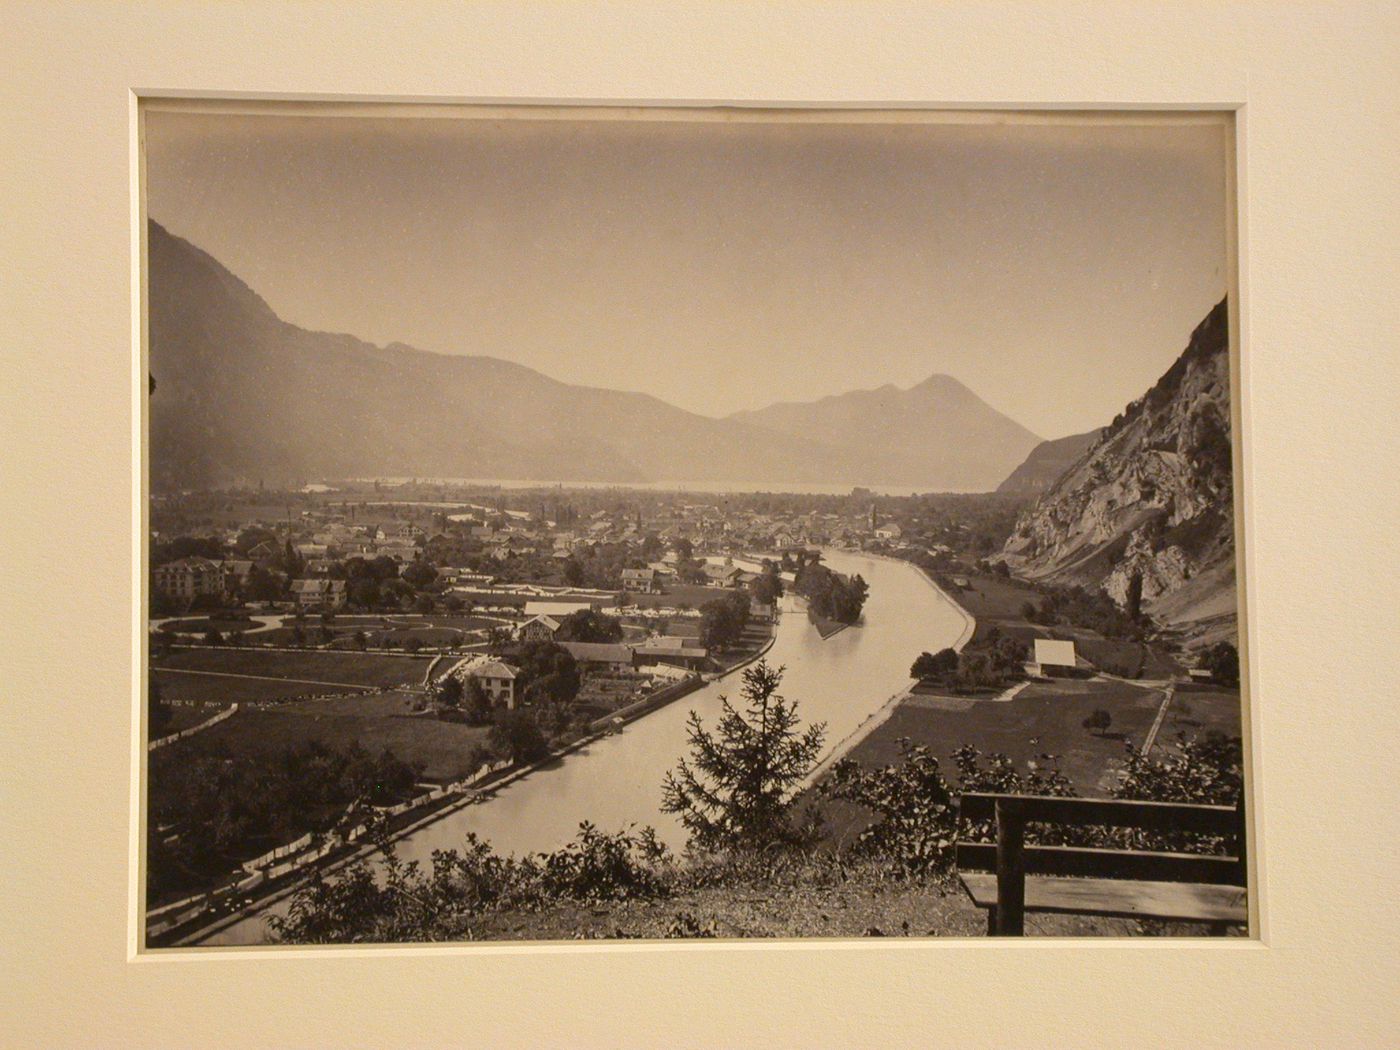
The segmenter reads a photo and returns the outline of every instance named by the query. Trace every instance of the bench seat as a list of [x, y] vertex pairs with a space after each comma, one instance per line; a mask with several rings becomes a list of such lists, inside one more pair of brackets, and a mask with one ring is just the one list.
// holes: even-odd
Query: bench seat
[[[1089, 914], [1131, 919], [1149, 919], [1211, 923], [1246, 924], [1248, 918], [1245, 888], [1240, 886], [1029, 875], [1025, 879], [1025, 911], [1046, 913]], [[995, 873], [961, 872], [960, 878], [973, 903], [980, 908], [996, 908], [998, 899], [997, 879]]]

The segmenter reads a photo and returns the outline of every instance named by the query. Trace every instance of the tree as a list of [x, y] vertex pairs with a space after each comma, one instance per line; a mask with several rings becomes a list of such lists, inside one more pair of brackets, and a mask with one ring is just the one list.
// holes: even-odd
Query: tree
[[705, 603], [701, 608], [701, 640], [707, 648], [723, 649], [738, 642], [747, 624], [750, 599], [748, 593], [735, 591]]
[[784, 593], [783, 585], [775, 564], [770, 562], [765, 567], [765, 572], [749, 585], [749, 590], [754, 602], [763, 605], [773, 605]]
[[492, 702], [480, 680], [475, 677], [469, 677], [464, 692], [462, 705], [469, 725], [486, 725], [491, 723], [494, 712]]
[[1082, 724], [1084, 728], [1101, 736], [1105, 734], [1112, 723], [1111, 714], [1106, 710], [1098, 707], [1089, 716], [1084, 719]]
[[435, 692], [435, 701], [442, 706], [453, 708], [461, 706], [464, 695], [464, 688], [462, 680], [455, 675], [449, 674], [439, 680]]
[[692, 543], [688, 538], [680, 537], [672, 545], [673, 550], [681, 561], [685, 562], [691, 560], [694, 555], [694, 548]]
[[741, 713], [721, 697], [722, 713], [713, 734], [692, 710], [687, 724], [691, 755], [665, 777], [663, 811], [679, 815], [695, 846], [703, 850], [758, 850], [775, 843], [800, 842], [803, 833], [791, 824], [792, 789], [808, 774], [820, 752], [825, 735], [825, 722], [799, 729], [796, 702], [788, 702], [777, 692], [785, 668], [772, 668], [763, 660], [743, 671], [745, 710]]
[[434, 608], [434, 601], [431, 595], [421, 594], [414, 599], [414, 611], [421, 614], [429, 614], [433, 612]]
[[494, 752], [518, 764], [534, 761], [548, 754], [548, 745], [536, 722], [529, 712], [521, 710], [502, 710], [496, 714], [495, 721], [490, 734], [490, 744]]
[[363, 630], [358, 630], [354, 633], [352, 641], [355, 647], [360, 650], [364, 650], [368, 645], [368, 637]]
[[465, 604], [464, 600], [459, 595], [453, 594], [449, 594], [444, 601], [444, 605], [447, 611], [451, 613], [458, 613], [464, 608]]
[[214, 646], [223, 645], [225, 640], [223, 634], [215, 628], [211, 626], [204, 633], [203, 638], [204, 644]]
[[565, 563], [563, 576], [567, 585], [574, 587], [582, 586], [586, 580], [586, 575], [583, 567], [577, 557], [571, 555]]
[[250, 570], [244, 587], [245, 597], [251, 601], [262, 602], [276, 601], [281, 595], [283, 586], [282, 579], [261, 566], [254, 564]]
[[910, 677], [918, 679], [943, 679], [956, 672], [959, 666], [959, 657], [957, 652], [951, 648], [944, 648], [934, 655], [924, 651], [914, 662], [910, 671]]
[[424, 559], [418, 558], [403, 569], [402, 578], [414, 587], [421, 590], [436, 582], [438, 575], [436, 567], [430, 562]]
[[571, 703], [577, 695], [581, 682], [581, 675], [575, 658], [563, 647], [549, 640], [538, 640], [523, 644], [513, 658], [519, 669], [516, 680], [516, 690], [533, 703], [560, 704]]
[[580, 609], [563, 618], [555, 637], [562, 641], [605, 643], [619, 642], [623, 635], [621, 620], [592, 610]]
[[1210, 671], [1212, 678], [1216, 683], [1233, 688], [1239, 686], [1239, 660], [1237, 648], [1230, 643], [1222, 641], [1204, 650], [1200, 660], [1200, 665]]

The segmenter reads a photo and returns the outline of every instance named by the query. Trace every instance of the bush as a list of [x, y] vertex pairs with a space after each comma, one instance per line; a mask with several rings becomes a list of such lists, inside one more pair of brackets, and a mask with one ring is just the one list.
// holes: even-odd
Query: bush
[[925, 745], [913, 745], [907, 737], [898, 740], [901, 756], [899, 764], [867, 771], [848, 758], [837, 763], [819, 789], [824, 797], [852, 802], [873, 811], [879, 819], [860, 833], [852, 850], [855, 854], [896, 861], [909, 875], [946, 870], [952, 861], [952, 849], [957, 829], [957, 810], [937, 759]]
[[1110, 726], [1112, 722], [1111, 714], [1105, 709], [1097, 708], [1081, 722], [1085, 729], [1102, 736]]

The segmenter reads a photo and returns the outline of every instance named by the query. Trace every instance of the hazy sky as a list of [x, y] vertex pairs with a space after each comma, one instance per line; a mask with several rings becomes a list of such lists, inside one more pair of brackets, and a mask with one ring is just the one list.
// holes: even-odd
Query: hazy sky
[[1221, 125], [1085, 126], [415, 119], [210, 115], [152, 112], [147, 115], [148, 210], [153, 218], [218, 258], [292, 324], [454, 354], [484, 354], [519, 362], [563, 381], [646, 392], [709, 416], [891, 383], [906, 388], [939, 371], [958, 377], [992, 405], [1046, 438], [1102, 426], [1165, 371], [1226, 287], [1225, 131]]

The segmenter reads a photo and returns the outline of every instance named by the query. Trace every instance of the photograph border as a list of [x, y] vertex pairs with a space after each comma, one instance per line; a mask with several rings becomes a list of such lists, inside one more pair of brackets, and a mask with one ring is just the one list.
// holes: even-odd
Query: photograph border
[[[425, 119], [620, 122], [758, 123], [787, 125], [862, 124], [1093, 126], [1220, 125], [1227, 135], [1224, 162], [1226, 291], [1228, 310], [1238, 642], [1242, 668], [1240, 695], [1246, 807], [1248, 931], [1245, 938], [1050, 937], [1036, 938], [1066, 944], [1110, 943], [1124, 946], [1201, 945], [1213, 950], [1266, 942], [1260, 858], [1264, 847], [1253, 799], [1258, 798], [1259, 748], [1252, 731], [1253, 679], [1248, 632], [1250, 542], [1246, 520], [1250, 502], [1244, 481], [1249, 447], [1249, 419], [1242, 383], [1245, 359], [1241, 334], [1247, 327], [1240, 291], [1239, 117], [1243, 104], [1210, 108], [1140, 106], [1131, 108], [1034, 107], [1021, 109], [805, 103], [778, 105], [768, 101], [526, 101], [504, 98], [464, 101], [409, 97], [252, 97], [245, 93], [176, 94], [136, 92], [132, 99], [133, 392], [133, 502], [141, 518], [133, 536], [133, 780], [129, 954], [133, 958], [165, 960], [295, 952], [310, 955], [397, 953], [414, 950], [441, 953], [517, 952], [548, 948], [572, 952], [634, 949], [643, 945], [668, 949], [708, 951], [739, 946], [765, 951], [812, 944], [839, 949], [868, 949], [877, 942], [860, 937], [576, 941], [540, 940], [316, 946], [270, 945], [149, 948], [145, 943], [145, 815], [148, 653], [146, 623], [149, 581], [149, 535], [148, 374], [146, 165], [144, 123], [147, 112], [334, 119]], [[947, 948], [978, 939], [952, 936], [913, 938], [897, 945]]]

